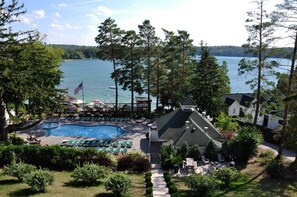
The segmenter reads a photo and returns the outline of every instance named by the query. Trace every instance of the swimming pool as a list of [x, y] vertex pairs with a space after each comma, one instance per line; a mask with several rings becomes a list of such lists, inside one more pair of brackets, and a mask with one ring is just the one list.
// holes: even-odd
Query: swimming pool
[[41, 126], [46, 134], [50, 136], [74, 136], [94, 138], [102, 138], [100, 139], [114, 138], [123, 135], [127, 134], [127, 132], [123, 130], [119, 127], [111, 125], [107, 125], [87, 126], [73, 124], [69, 124], [61, 125], [58, 127], [52, 128], [48, 128], [46, 125], [49, 123], [43, 123]]

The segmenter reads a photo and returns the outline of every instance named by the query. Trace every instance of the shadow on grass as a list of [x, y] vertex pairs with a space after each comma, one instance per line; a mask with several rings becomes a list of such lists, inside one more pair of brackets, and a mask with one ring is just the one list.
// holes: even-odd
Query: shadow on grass
[[82, 181], [78, 182], [74, 181], [68, 181], [70, 182], [66, 182], [65, 181], [64, 186], [68, 187], [79, 188], [93, 187], [96, 186], [96, 187], [103, 183], [104, 182], [101, 182], [99, 181], [94, 184], [91, 184], [87, 182], [80, 182]]
[[5, 180], [0, 180], [0, 185], [11, 185], [20, 183], [21, 182], [15, 179], [7, 179]]
[[30, 196], [41, 193], [43, 192], [35, 192], [33, 191], [29, 188], [24, 188], [26, 189], [22, 189], [15, 191], [9, 193], [8, 196], [13, 197], [21, 197]]
[[95, 195], [95, 197], [113, 197], [115, 196], [111, 193], [106, 193], [108, 192], [104, 193], [100, 193]]
[[221, 193], [217, 195], [214, 196], [223, 196], [228, 193], [232, 191], [234, 191], [240, 189], [240, 188], [245, 186], [249, 184], [255, 180], [262, 175], [265, 171], [266, 170], [262, 170], [261, 172], [246, 182], [242, 184], [241, 184], [231, 187], [222, 193]]

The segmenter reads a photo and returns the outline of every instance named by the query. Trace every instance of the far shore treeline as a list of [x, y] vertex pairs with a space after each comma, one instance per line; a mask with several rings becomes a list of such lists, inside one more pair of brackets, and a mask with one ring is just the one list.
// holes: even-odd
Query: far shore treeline
[[[64, 51], [64, 55], [61, 57], [64, 59], [92, 59], [99, 58], [97, 53], [99, 49], [95, 46], [85, 46], [75, 45], [57, 44], [53, 45], [53, 46], [62, 48]], [[249, 53], [246, 53], [242, 47], [236, 46], [210, 46], [208, 47], [212, 55], [217, 56], [241, 57], [253, 57], [253, 54]], [[279, 48], [284, 52], [283, 55], [275, 56], [273, 57], [278, 58], [288, 58], [286, 54], [290, 54], [289, 51], [293, 49], [289, 48]], [[201, 52], [201, 47], [195, 46], [197, 47], [193, 47], [196, 49], [196, 54], [198, 57]]]

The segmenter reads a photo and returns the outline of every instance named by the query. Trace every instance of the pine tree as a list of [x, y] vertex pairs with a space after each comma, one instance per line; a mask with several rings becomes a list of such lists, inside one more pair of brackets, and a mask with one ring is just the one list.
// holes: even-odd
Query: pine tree
[[114, 74], [113, 75], [115, 86], [115, 110], [117, 113], [118, 107], [118, 75], [117, 71], [118, 61], [120, 54], [120, 47], [121, 37], [122, 31], [117, 26], [114, 19], [108, 18], [98, 27], [98, 32], [100, 33], [96, 36], [95, 40], [99, 45], [99, 58], [103, 60], [107, 60], [112, 61]]

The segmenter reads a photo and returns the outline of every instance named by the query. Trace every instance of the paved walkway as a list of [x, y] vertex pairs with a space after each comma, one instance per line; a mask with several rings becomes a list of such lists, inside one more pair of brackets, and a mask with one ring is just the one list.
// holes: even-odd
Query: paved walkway
[[[277, 154], [278, 152], [278, 148], [280, 148], [276, 145], [266, 142], [262, 143], [259, 147], [263, 149], [269, 149], [273, 151]], [[295, 157], [296, 153], [292, 151], [284, 149], [283, 150], [283, 156], [287, 158], [288, 160], [293, 161], [295, 160]]]
[[152, 174], [153, 192], [153, 196], [156, 197], [170, 197], [170, 194], [168, 192], [168, 188], [166, 187], [166, 183], [164, 179], [163, 172], [159, 164], [152, 164], [152, 171], [151, 169]]

